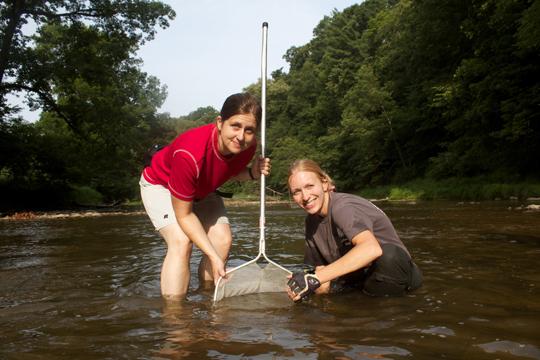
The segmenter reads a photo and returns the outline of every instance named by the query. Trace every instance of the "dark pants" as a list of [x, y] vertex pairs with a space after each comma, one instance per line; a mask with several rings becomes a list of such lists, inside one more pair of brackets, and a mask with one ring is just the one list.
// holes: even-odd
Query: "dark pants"
[[355, 287], [361, 287], [362, 291], [371, 296], [399, 296], [416, 289], [420, 287], [422, 283], [422, 273], [415, 263], [411, 260], [408, 254], [401, 247], [391, 244], [385, 244], [381, 246], [383, 254], [368, 267], [361, 270], [345, 281], [350, 285], [353, 280]]

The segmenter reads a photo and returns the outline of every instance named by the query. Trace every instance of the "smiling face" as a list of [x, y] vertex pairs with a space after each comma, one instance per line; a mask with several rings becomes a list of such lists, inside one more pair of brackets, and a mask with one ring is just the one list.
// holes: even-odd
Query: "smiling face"
[[295, 171], [289, 178], [289, 187], [292, 195], [295, 202], [309, 214], [314, 215], [326, 216], [328, 208], [329, 194], [329, 185], [327, 181], [323, 181], [316, 173], [309, 171]]
[[253, 114], [250, 113], [246, 114], [240, 114], [234, 115], [225, 120], [220, 117], [217, 118], [217, 126], [219, 131], [218, 142], [218, 146], [219, 152], [223, 155], [237, 154], [245, 150], [251, 146], [256, 139], [257, 122]]

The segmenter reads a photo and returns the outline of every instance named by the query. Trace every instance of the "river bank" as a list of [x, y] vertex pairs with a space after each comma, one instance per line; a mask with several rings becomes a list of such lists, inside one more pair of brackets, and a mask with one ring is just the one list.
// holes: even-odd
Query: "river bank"
[[[25, 220], [48, 219], [83, 218], [110, 216], [145, 215], [146, 213], [141, 202], [138, 201], [127, 204], [110, 207], [89, 207], [85, 209], [42, 210], [30, 210], [8, 211], [0, 214], [0, 220]], [[253, 206], [259, 206], [259, 200], [251, 196], [241, 196], [237, 199], [224, 199], [225, 205], [228, 207]], [[266, 204], [270, 205], [285, 204], [290, 204], [295, 206], [292, 202], [286, 199], [272, 198], [266, 200]]]
[[[449, 179], [437, 181], [426, 179], [420, 179], [398, 185], [390, 185], [367, 188], [354, 192], [359, 195], [374, 202], [406, 202], [413, 203], [425, 201], [443, 201], [454, 202], [461, 205], [492, 201], [508, 202], [508, 210], [540, 211], [540, 184], [532, 182], [512, 183], [499, 183], [479, 178], [473, 179]], [[0, 212], [0, 220], [64, 219], [69, 218], [133, 215], [145, 214], [144, 207], [139, 200], [111, 206], [100, 205], [50, 210], [31, 209], [16, 209]], [[256, 206], [260, 204], [258, 192], [248, 193], [236, 192], [233, 198], [224, 198], [226, 207]], [[274, 192], [274, 195], [267, 195], [265, 202], [269, 205], [289, 204], [291, 208], [296, 206], [291, 198], [284, 194]]]
[[[123, 206], [113, 209], [108, 208], [59, 210], [49, 211], [22, 211], [0, 214], [0, 221], [10, 221], [47, 219], [86, 218], [110, 216], [125, 216], [142, 215], [146, 214], [141, 204], [132, 204], [128, 206]], [[520, 201], [518, 199], [501, 201], [501, 202], [509, 203], [506, 208], [510, 211], [540, 211], [540, 198], [530, 198]], [[249, 206], [259, 206], [259, 200], [245, 198], [247, 199], [225, 199], [224, 201], [226, 206], [231, 208]], [[419, 202], [425, 202], [425, 200], [396, 199], [385, 198], [383, 199], [369, 199], [374, 202], [407, 203], [413, 205]], [[292, 208], [297, 206], [294, 202], [284, 199], [273, 199], [265, 201], [267, 205], [288, 205]], [[460, 205], [477, 205], [483, 203], [488, 203], [493, 201], [448, 201]]]
[[480, 178], [453, 178], [441, 180], [423, 179], [418, 179], [405, 183], [397, 185], [387, 185], [367, 188], [359, 190], [357, 193], [365, 198], [374, 199], [405, 200], [438, 200], [471, 201], [505, 200], [516, 201], [540, 201], [540, 183], [532, 182], [508, 182], [478, 177]]

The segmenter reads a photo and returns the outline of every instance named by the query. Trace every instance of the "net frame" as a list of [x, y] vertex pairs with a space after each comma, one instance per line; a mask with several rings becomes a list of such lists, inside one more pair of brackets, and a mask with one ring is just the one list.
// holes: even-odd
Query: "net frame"
[[[253, 259], [232, 269], [229, 269], [226, 273], [226, 277], [233, 276], [239, 271], [262, 261], [266, 261], [266, 267], [260, 270], [266, 269], [269, 266], [275, 269], [272, 271], [282, 272], [284, 277], [293, 273], [269, 258], [266, 254], [265, 226], [266, 190], [266, 178], [264, 174], [261, 174], [260, 183], [260, 207], [259, 230], [259, 248], [257, 256]], [[266, 143], [266, 93], [267, 71], [267, 50], [268, 22], [262, 23], [262, 44], [261, 67], [261, 106], [262, 110], [261, 123], [261, 156], [265, 159]], [[261, 292], [286, 292], [285, 280], [282, 289], [274, 286], [259, 286], [255, 288], [249, 287], [242, 290], [246, 291], [240, 294], [230, 295], [233, 296]], [[226, 281], [222, 276], [217, 281], [213, 297], [214, 303], [225, 297], [229, 297], [220, 293], [222, 283]]]

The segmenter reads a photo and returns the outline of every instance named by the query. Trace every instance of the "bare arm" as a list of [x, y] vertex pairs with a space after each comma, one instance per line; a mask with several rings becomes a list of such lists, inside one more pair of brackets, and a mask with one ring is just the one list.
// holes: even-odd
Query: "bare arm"
[[[330, 290], [330, 281], [339, 277], [357, 270], [368, 265], [382, 255], [382, 250], [378, 242], [370, 230], [365, 230], [355, 236], [352, 240], [354, 247], [342, 257], [327, 266], [318, 266], [315, 271], [315, 274], [321, 286], [314, 291], [319, 294], [328, 293]], [[300, 293], [296, 292], [289, 286], [287, 292], [290, 299], [294, 301], [299, 301], [302, 297]]]
[[[261, 178], [261, 174], [268, 176], [270, 173], [271, 166], [269, 158], [263, 158], [257, 157], [253, 160], [251, 168], [247, 167], [243, 170], [236, 176], [232, 179], [239, 181], [245, 181], [257, 179]], [[249, 171], [251, 171], [251, 176], [249, 172]]]
[[352, 240], [354, 247], [342, 257], [327, 266], [317, 269], [315, 273], [319, 279], [321, 283], [325, 283], [369, 265], [373, 261], [382, 255], [382, 250], [378, 242], [371, 231], [365, 230], [355, 236]]
[[220, 276], [225, 276], [225, 266], [224, 262], [220, 257], [212, 245], [199, 219], [192, 210], [192, 202], [183, 201], [172, 196], [172, 203], [176, 218], [183, 232], [187, 235], [190, 240], [198, 246], [200, 250], [206, 254], [211, 262], [214, 281], [216, 282]]

